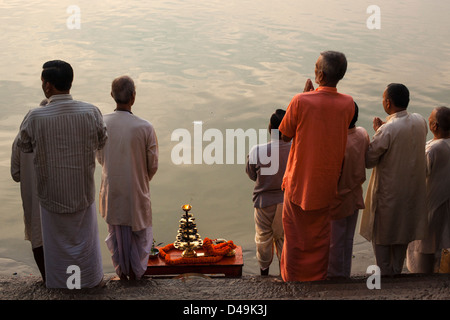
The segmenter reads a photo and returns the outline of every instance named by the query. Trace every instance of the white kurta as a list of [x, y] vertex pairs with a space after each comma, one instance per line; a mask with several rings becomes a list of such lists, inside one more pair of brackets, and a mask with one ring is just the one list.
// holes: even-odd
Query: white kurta
[[133, 232], [152, 226], [152, 214], [149, 182], [157, 171], [158, 165], [158, 145], [155, 130], [149, 122], [125, 111], [117, 111], [104, 116], [109, 138], [104, 148], [97, 152], [97, 160], [103, 166], [100, 193], [100, 213], [109, 225], [116, 225], [131, 226]]
[[362, 215], [360, 233], [363, 237], [377, 245], [385, 245], [406, 244], [414, 240], [423, 239], [427, 232], [426, 192], [425, 179], [426, 172], [425, 145], [427, 130], [427, 123], [421, 115], [413, 113], [409, 113], [405, 110], [389, 116], [386, 123], [379, 128], [373, 137], [366, 155], [366, 168], [373, 168], [365, 200], [365, 208]]
[[450, 199], [450, 139], [446, 139], [430, 140], [427, 144], [426, 148], [427, 164], [427, 201], [429, 212], [429, 217], [432, 218], [432, 213], [439, 207]]

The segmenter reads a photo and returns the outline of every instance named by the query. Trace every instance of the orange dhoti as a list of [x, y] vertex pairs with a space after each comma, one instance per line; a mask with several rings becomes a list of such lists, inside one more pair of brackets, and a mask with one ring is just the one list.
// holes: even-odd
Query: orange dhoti
[[283, 215], [283, 224], [285, 237], [280, 267], [281, 271], [281, 275], [284, 281], [313, 281], [326, 279], [327, 275], [329, 253], [330, 235], [330, 225], [329, 208], [310, 211], [304, 211], [301, 207], [294, 204], [285, 196], [284, 200]]

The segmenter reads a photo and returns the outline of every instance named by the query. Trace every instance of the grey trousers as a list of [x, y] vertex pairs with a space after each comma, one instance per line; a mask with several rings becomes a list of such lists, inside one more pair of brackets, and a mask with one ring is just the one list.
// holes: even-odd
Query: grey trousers
[[358, 209], [353, 214], [342, 219], [331, 221], [331, 227], [330, 250], [329, 254], [328, 277], [350, 277], [351, 273], [352, 259], [354, 237], [358, 216]]
[[375, 253], [376, 262], [380, 270], [382, 276], [392, 276], [396, 275], [401, 274], [405, 260], [408, 244], [385, 245], [381, 245], [373, 244], [374, 253]]

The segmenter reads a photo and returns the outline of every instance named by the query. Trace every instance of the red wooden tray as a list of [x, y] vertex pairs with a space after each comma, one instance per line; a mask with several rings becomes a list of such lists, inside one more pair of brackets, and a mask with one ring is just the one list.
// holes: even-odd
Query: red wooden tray
[[[176, 275], [188, 273], [199, 273], [207, 275], [223, 275], [226, 277], [241, 277], [242, 275], [243, 260], [242, 249], [239, 245], [235, 250], [235, 255], [230, 257], [225, 256], [219, 261], [215, 263], [184, 264], [168, 265], [158, 254], [158, 257], [149, 259], [145, 275], [153, 275], [151, 276], [160, 275]], [[173, 249], [168, 252], [173, 260], [181, 257], [182, 252], [181, 250]], [[204, 253], [203, 249], [196, 249], [196, 253]]]

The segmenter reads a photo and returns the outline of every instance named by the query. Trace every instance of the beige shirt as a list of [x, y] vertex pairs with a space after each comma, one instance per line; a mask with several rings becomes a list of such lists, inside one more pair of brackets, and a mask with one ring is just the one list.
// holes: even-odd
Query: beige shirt
[[406, 244], [413, 240], [422, 239], [426, 236], [427, 224], [426, 195], [425, 175], [426, 175], [425, 145], [427, 130], [427, 123], [421, 115], [409, 112], [405, 110], [389, 116], [386, 123], [380, 127], [374, 135], [366, 154], [366, 168], [373, 168], [365, 200], [365, 208], [363, 212], [361, 221], [360, 234], [368, 240], [380, 245]]
[[107, 138], [106, 130], [100, 110], [92, 104], [74, 100], [70, 94], [61, 94], [50, 97], [47, 105], [31, 110], [25, 117], [21, 125], [17, 145], [25, 153], [34, 152], [35, 156], [34, 163], [36, 174], [38, 194], [41, 206], [51, 212], [60, 213], [71, 213], [86, 209], [95, 201], [95, 184], [94, 180], [95, 164], [95, 152], [103, 147]]
[[34, 159], [34, 153], [24, 153], [18, 148], [17, 143], [19, 136], [17, 136], [14, 141], [12, 146], [11, 163], [11, 175], [14, 181], [20, 183], [20, 187], [23, 211], [24, 212], [25, 240], [31, 241], [32, 248], [36, 248], [43, 245], [42, 238], [40, 212], [39, 200], [37, 194], [37, 190], [36, 179], [33, 161]]
[[438, 139], [436, 140], [431, 140], [426, 144], [427, 167], [427, 195], [428, 209], [430, 214], [450, 198], [450, 139]]
[[[246, 163], [246, 172], [250, 179], [255, 181], [252, 200], [255, 208], [262, 208], [274, 205], [275, 204], [283, 203], [284, 193], [281, 188], [282, 182], [286, 167], [287, 162], [289, 155], [291, 143], [280, 140], [277, 141], [273, 140], [267, 144], [255, 145], [250, 151]], [[263, 173], [263, 168], [271, 168], [272, 166], [277, 167], [276, 172], [268, 174]], [[270, 159], [277, 157], [275, 160], [265, 164], [263, 158], [270, 156]]]
[[330, 207], [330, 213], [333, 220], [341, 219], [353, 214], [355, 210], [364, 208], [363, 190], [362, 185], [366, 179], [365, 156], [370, 140], [367, 131], [361, 127], [355, 127], [348, 130], [348, 135], [344, 160], [341, 174], [338, 185], [338, 193], [336, 198]]
[[426, 146], [427, 166], [427, 176], [426, 180], [429, 229], [428, 237], [425, 240], [415, 241], [410, 244], [409, 249], [428, 254], [433, 253], [444, 248], [449, 248], [450, 244], [450, 215], [449, 211], [450, 193], [450, 139], [439, 139], [428, 141]]
[[158, 169], [158, 145], [156, 133], [151, 123], [126, 111], [116, 111], [103, 116], [108, 132], [108, 140], [103, 150], [97, 152], [97, 160], [102, 166], [102, 173], [100, 195], [100, 213], [108, 224], [131, 226], [133, 231], [141, 230], [152, 225], [152, 214], [149, 183]]

